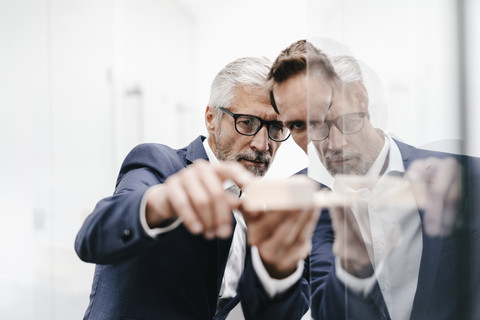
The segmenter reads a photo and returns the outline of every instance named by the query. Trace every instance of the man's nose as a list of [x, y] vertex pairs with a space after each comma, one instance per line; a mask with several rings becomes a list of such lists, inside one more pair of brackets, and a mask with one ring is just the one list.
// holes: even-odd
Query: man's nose
[[264, 125], [252, 138], [250, 145], [253, 148], [259, 151], [264, 152], [268, 150], [269, 148], [269, 143], [268, 130], [266, 126]]
[[345, 144], [345, 141], [343, 133], [334, 125], [330, 126], [329, 136], [327, 137], [328, 141], [328, 145], [329, 149], [334, 150], [339, 150], [343, 148]]

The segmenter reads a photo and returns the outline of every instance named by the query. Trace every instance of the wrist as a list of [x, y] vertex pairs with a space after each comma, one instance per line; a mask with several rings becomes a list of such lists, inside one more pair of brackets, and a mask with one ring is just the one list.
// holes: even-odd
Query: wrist
[[147, 190], [146, 198], [146, 202], [145, 213], [146, 222], [149, 228], [158, 228], [165, 227], [173, 223], [177, 218], [173, 213], [173, 211], [168, 204], [166, 195], [165, 190], [165, 186], [160, 184], [152, 187]]
[[270, 277], [274, 279], [283, 279], [288, 277], [294, 273], [296, 271], [297, 267], [297, 263], [293, 264], [282, 265], [280, 266], [275, 263], [270, 263], [263, 261], [262, 262], [263, 264]]

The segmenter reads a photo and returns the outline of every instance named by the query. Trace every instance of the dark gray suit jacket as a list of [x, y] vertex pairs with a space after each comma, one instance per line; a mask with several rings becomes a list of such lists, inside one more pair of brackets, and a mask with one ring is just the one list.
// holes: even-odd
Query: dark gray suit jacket
[[[425, 232], [423, 221], [423, 211], [421, 211], [423, 249], [421, 258], [420, 271], [411, 315], [410, 319], [426, 320], [455, 319], [480, 319], [480, 237], [479, 233], [480, 225], [480, 162], [478, 158], [474, 158], [424, 150], [396, 141], [401, 153], [405, 168], [409, 167], [414, 160], [431, 157], [442, 158], [453, 156], [461, 163], [465, 171], [464, 180], [464, 199], [458, 217], [463, 224], [447, 237], [430, 237]], [[333, 231], [329, 228], [330, 218], [326, 209], [314, 234], [311, 260], [312, 314], [315, 319], [390, 319], [378, 283], [367, 297], [362, 297], [351, 292], [335, 275], [334, 257], [332, 253]]]
[[75, 249], [80, 259], [96, 264], [89, 304], [84, 319], [164, 319], [181, 320], [224, 319], [240, 299], [247, 319], [300, 319], [308, 307], [308, 283], [305, 277], [286, 293], [274, 300], [268, 299], [251, 265], [248, 247], [244, 273], [240, 280], [240, 294], [227, 304], [216, 314], [217, 300], [224, 273], [232, 238], [224, 240], [218, 239], [209, 241], [200, 236], [191, 235], [182, 225], [154, 239], [145, 234], [139, 219], [139, 208], [144, 193], [150, 186], [161, 183], [168, 177], [189, 165], [197, 159], [208, 159], [202, 143], [203, 137], [199, 137], [185, 148], [176, 150], [162, 144], [145, 144], [135, 147], [124, 160], [118, 177], [115, 191], [113, 195], [100, 201], [84, 223], [76, 238]]

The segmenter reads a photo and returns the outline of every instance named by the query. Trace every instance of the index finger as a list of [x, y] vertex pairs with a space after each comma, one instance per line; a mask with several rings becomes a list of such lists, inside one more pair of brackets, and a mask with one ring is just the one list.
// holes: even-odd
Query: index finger
[[255, 176], [242, 165], [236, 162], [232, 161], [219, 161], [221, 162], [213, 163], [212, 167], [218, 176], [222, 180], [231, 180], [241, 188], [245, 185], [249, 184], [252, 181], [256, 179]]

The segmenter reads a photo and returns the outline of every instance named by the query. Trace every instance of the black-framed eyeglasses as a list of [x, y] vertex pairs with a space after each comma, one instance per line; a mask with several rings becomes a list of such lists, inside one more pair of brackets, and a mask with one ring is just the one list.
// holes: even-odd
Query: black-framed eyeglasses
[[351, 113], [340, 116], [333, 120], [326, 120], [320, 124], [313, 122], [309, 123], [309, 135], [313, 141], [320, 141], [324, 140], [329, 136], [331, 124], [335, 126], [342, 134], [349, 135], [354, 134], [359, 132], [363, 129], [364, 125], [364, 117], [368, 116], [368, 112], [358, 112], [356, 113]]
[[222, 107], [217, 108], [223, 112], [233, 117], [235, 122], [235, 128], [238, 133], [242, 135], [248, 136], [252, 136], [258, 133], [265, 124], [267, 127], [268, 137], [272, 140], [278, 142], [282, 142], [288, 139], [290, 135], [290, 131], [284, 125], [281, 121], [267, 121], [255, 116], [244, 114], [236, 114]]

